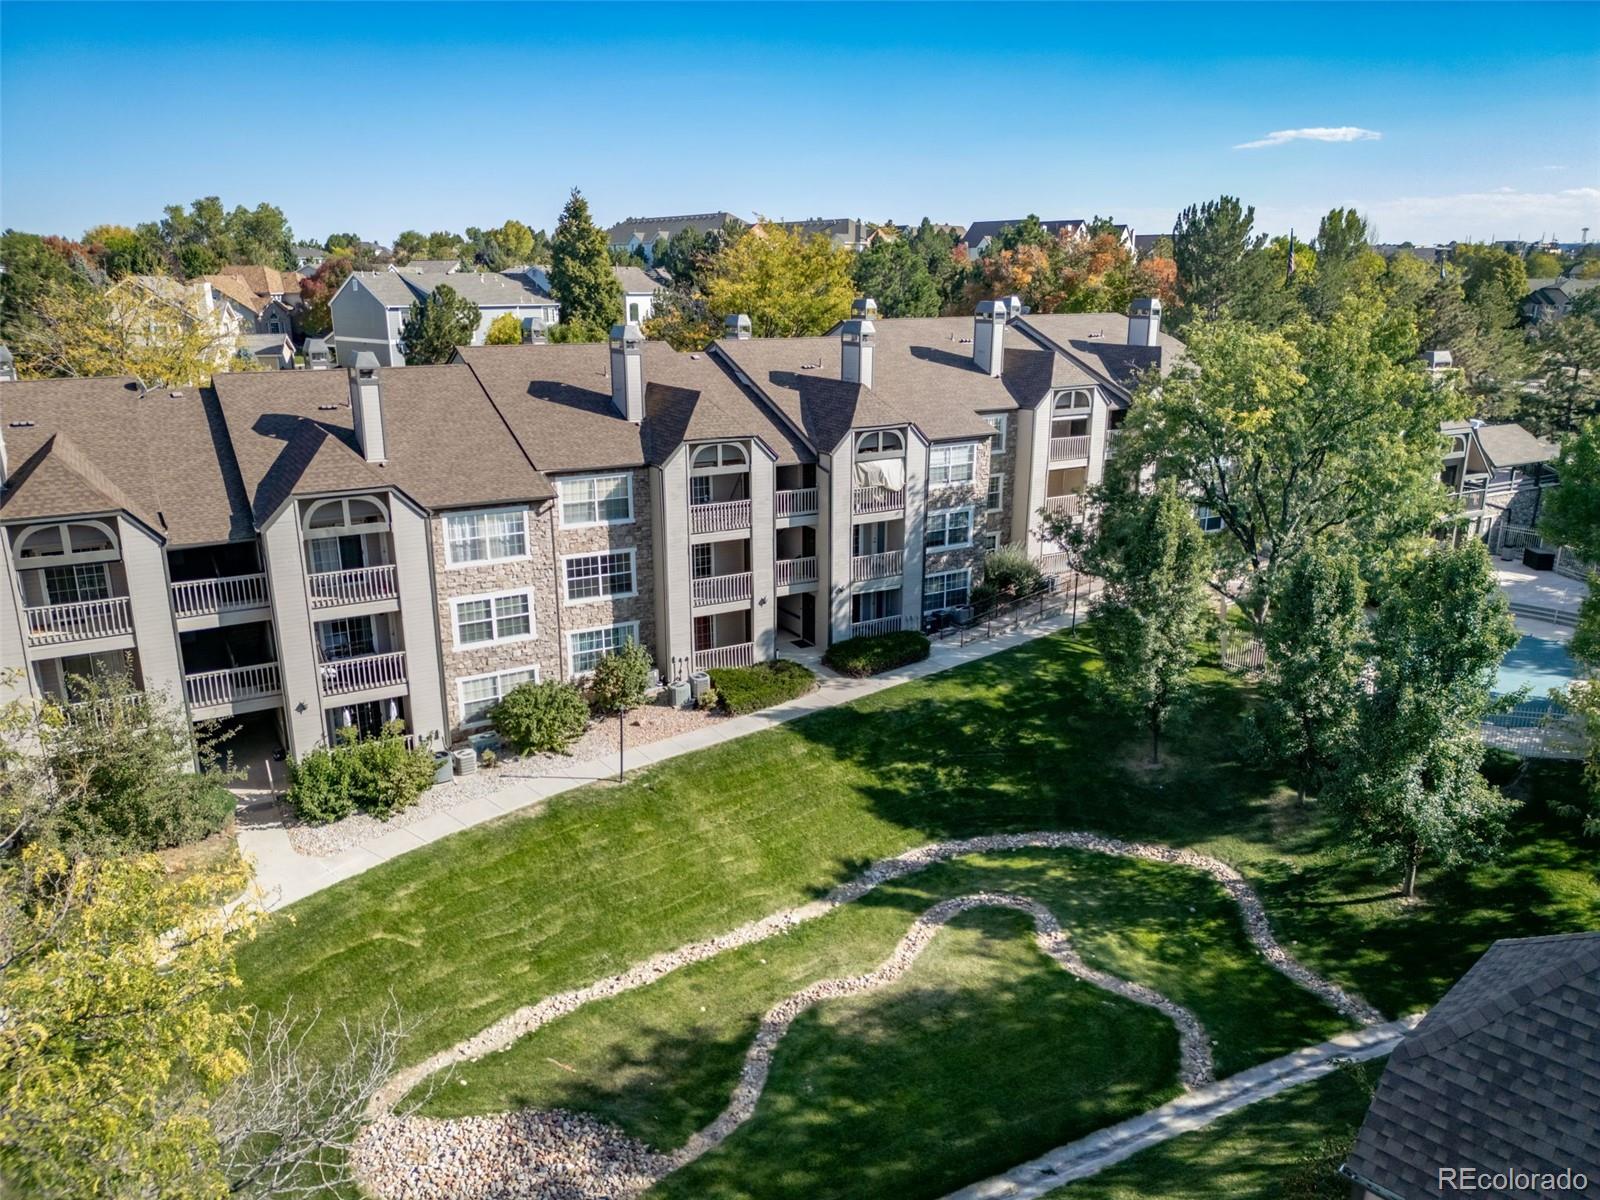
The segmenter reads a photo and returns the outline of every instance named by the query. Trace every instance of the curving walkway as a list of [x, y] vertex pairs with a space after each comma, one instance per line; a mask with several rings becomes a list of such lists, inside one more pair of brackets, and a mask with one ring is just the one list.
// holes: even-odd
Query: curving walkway
[[1128, 842], [1085, 832], [1043, 832], [983, 836], [931, 844], [882, 860], [822, 898], [652, 957], [619, 974], [519, 1009], [458, 1044], [398, 1073], [375, 1095], [368, 1112], [373, 1121], [355, 1150], [358, 1169], [381, 1194], [400, 1200], [436, 1196], [498, 1195], [514, 1179], [518, 1195], [564, 1200], [630, 1193], [707, 1152], [750, 1118], [765, 1084], [773, 1051], [795, 1018], [823, 999], [866, 992], [900, 978], [944, 924], [960, 912], [984, 906], [1013, 908], [1031, 915], [1041, 950], [1074, 976], [1166, 1014], [1180, 1031], [1181, 1079], [1190, 1089], [1213, 1081], [1209, 1038], [1193, 1013], [1149, 988], [1091, 969], [1073, 950], [1053, 913], [1032, 899], [1003, 893], [981, 893], [940, 901], [918, 917], [888, 960], [867, 975], [817, 982], [781, 1001], [764, 1016], [727, 1109], [676, 1152], [666, 1156], [592, 1119], [565, 1113], [520, 1113], [446, 1121], [393, 1116], [395, 1105], [419, 1084], [449, 1067], [505, 1049], [522, 1036], [591, 1003], [641, 987], [681, 968], [766, 939], [856, 900], [882, 884], [963, 855], [1026, 849], [1070, 849], [1177, 865], [1204, 872], [1217, 881], [1239, 907], [1246, 936], [1272, 967], [1360, 1025], [1376, 1025], [1384, 1017], [1366, 1001], [1299, 963], [1277, 942], [1259, 897], [1236, 869], [1211, 856], [1155, 844]]

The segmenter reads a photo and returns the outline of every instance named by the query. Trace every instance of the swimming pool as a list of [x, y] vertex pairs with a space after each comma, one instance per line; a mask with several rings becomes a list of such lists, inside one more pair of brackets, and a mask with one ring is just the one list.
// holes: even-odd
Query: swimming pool
[[1578, 676], [1577, 666], [1563, 642], [1525, 634], [1505, 657], [1499, 669], [1496, 691], [1500, 694], [1510, 693], [1526, 686], [1530, 689], [1529, 699], [1545, 699], [1551, 688], [1562, 688]]

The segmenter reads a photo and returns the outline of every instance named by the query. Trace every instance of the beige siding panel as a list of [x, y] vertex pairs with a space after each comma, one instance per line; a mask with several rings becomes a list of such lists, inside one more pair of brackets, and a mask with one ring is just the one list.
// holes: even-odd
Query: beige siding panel
[[406, 660], [411, 732], [447, 738], [449, 728], [445, 713], [428, 522], [426, 516], [406, 503], [396, 493], [390, 493], [389, 502], [400, 602], [399, 620]]
[[0, 532], [0, 552], [4, 557], [0, 582], [0, 705], [14, 699], [33, 696], [34, 692], [33, 677], [27, 665], [21, 612], [22, 606], [18, 581], [11, 557], [10, 544]]
[[745, 443], [751, 464], [750, 487], [752, 502], [751, 546], [752, 592], [752, 636], [755, 660], [772, 659], [776, 649], [776, 615], [774, 576], [775, 537], [774, 514], [774, 490], [775, 468], [772, 460], [750, 443]]
[[123, 563], [131, 604], [131, 615], [141, 674], [146, 692], [164, 692], [179, 711], [187, 711], [184, 697], [181, 662], [172, 614], [164, 548], [158, 539], [130, 520], [118, 518]]
[[295, 758], [302, 756], [323, 740], [322, 702], [316, 669], [316, 656], [306, 583], [297, 503], [286, 505], [262, 532], [261, 550], [270, 589], [284, 701], [287, 715], [288, 751]]

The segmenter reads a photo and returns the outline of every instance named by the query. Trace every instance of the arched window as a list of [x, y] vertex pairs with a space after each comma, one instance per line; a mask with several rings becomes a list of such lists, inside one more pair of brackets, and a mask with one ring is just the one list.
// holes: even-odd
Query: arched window
[[702, 447], [695, 452], [693, 460], [693, 469], [743, 469], [747, 464], [747, 457], [742, 447], [732, 443], [722, 443]]
[[856, 453], [858, 457], [869, 455], [899, 456], [904, 454], [904, 437], [896, 430], [881, 430], [863, 433], [858, 436], [856, 444]]
[[382, 500], [373, 496], [360, 496], [324, 500], [313, 504], [307, 511], [304, 521], [304, 529], [308, 536], [317, 538], [386, 531], [390, 528], [387, 510]]
[[1059, 393], [1054, 403], [1054, 412], [1058, 415], [1086, 415], [1092, 407], [1092, 390], [1072, 390]]
[[20, 531], [14, 543], [14, 561], [21, 567], [32, 567], [115, 561], [120, 555], [118, 537], [108, 524], [97, 519], [30, 526]]

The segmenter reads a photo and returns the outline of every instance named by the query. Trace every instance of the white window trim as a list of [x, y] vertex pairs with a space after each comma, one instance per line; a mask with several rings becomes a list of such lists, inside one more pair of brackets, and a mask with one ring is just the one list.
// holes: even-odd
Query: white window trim
[[[566, 476], [555, 480], [557, 491], [557, 518], [561, 529], [575, 529], [630, 524], [636, 521], [636, 513], [633, 472], [627, 471], [596, 473], [578, 476]], [[567, 484], [583, 481], [618, 479], [624, 479], [627, 485], [629, 515], [624, 518], [568, 523], [565, 517], [565, 508], [567, 501], [564, 489]]]
[[[537, 620], [535, 612], [533, 588], [513, 588], [495, 592], [450, 597], [452, 648], [465, 650], [531, 640], [537, 637]], [[471, 602], [488, 600], [491, 605], [491, 628], [495, 625], [493, 606], [494, 600], [524, 594], [528, 600], [529, 632], [508, 637], [495, 637], [481, 641], [467, 642], [460, 638], [460, 606]]]
[[637, 644], [640, 642], [639, 633], [639, 622], [635, 620], [618, 622], [593, 626], [581, 629], [567, 631], [567, 661], [570, 678], [585, 678], [592, 674], [592, 669], [588, 671], [577, 671], [574, 666], [577, 653], [575, 646], [576, 637], [583, 634], [617, 629], [629, 631], [625, 638]]
[[[531, 546], [532, 534], [528, 520], [528, 509], [518, 506], [502, 506], [489, 508], [459, 510], [443, 513], [442, 518], [442, 532], [447, 570], [491, 565], [506, 562], [525, 561], [531, 558]], [[462, 560], [455, 560], [452, 556], [450, 529], [450, 518], [454, 516], [488, 515], [514, 512], [522, 516], [524, 552], [519, 555]]]
[[[533, 682], [537, 683], [541, 681], [540, 670], [537, 663], [530, 663], [525, 665], [503, 668], [470, 676], [459, 677], [456, 681], [456, 694], [458, 705], [458, 713], [461, 717], [460, 727], [464, 729], [488, 726], [491, 722], [487, 716], [470, 720], [466, 719], [465, 712], [468, 702], [463, 694], [465, 684], [531, 670], [533, 674]], [[504, 699], [503, 691], [497, 699]]]
[[997, 531], [986, 531], [982, 536], [982, 547], [987, 552], [993, 552], [999, 549], [1002, 544], [1000, 539], [1002, 535]]
[[997, 423], [995, 436], [991, 441], [991, 454], [1000, 454], [1005, 452], [1007, 448], [1010, 421], [1008, 413], [991, 414], [984, 414], [984, 420], [992, 424]]
[[991, 481], [998, 484], [998, 504], [992, 507], [988, 506], [987, 491], [984, 498], [984, 512], [989, 513], [998, 513], [1004, 511], [1005, 501], [1005, 476], [997, 473], [990, 476]]
[[[969, 548], [973, 545], [976, 512], [974, 506], [967, 505], [943, 509], [934, 509], [927, 512], [927, 517], [942, 516], [947, 517], [953, 513], [967, 512], [967, 540], [961, 543], [947, 543], [937, 546], [927, 545], [928, 553], [941, 553]], [[945, 528], [948, 533], [948, 520]]]
[[[563, 606], [603, 603], [635, 598], [638, 594], [637, 556], [635, 547], [621, 547], [560, 556], [560, 583]], [[568, 580], [566, 566], [570, 560], [612, 555], [625, 552], [629, 557], [633, 588], [629, 592], [572, 599], [567, 592]]]
[[[973, 442], [963, 442], [933, 447], [930, 452], [928, 471], [928, 486], [933, 487], [971, 486], [976, 481], [977, 445]], [[953, 464], [948, 457], [953, 455], [959, 455], [965, 461], [970, 473], [967, 479], [953, 479], [948, 476]], [[941, 468], [935, 466], [935, 459], [942, 455], [947, 457]], [[938, 469], [944, 470], [945, 478], [936, 480], [934, 472]]]
[[[972, 567], [965, 567], [937, 571], [926, 574], [923, 581], [923, 593], [926, 597], [929, 592], [928, 581], [932, 579], [946, 576], [961, 575], [965, 576], [969, 604], [972, 586], [971, 581]], [[945, 605], [940, 608], [927, 611], [940, 611], [944, 608], [956, 607]], [[949, 588], [941, 588], [941, 592], [948, 593]]]

